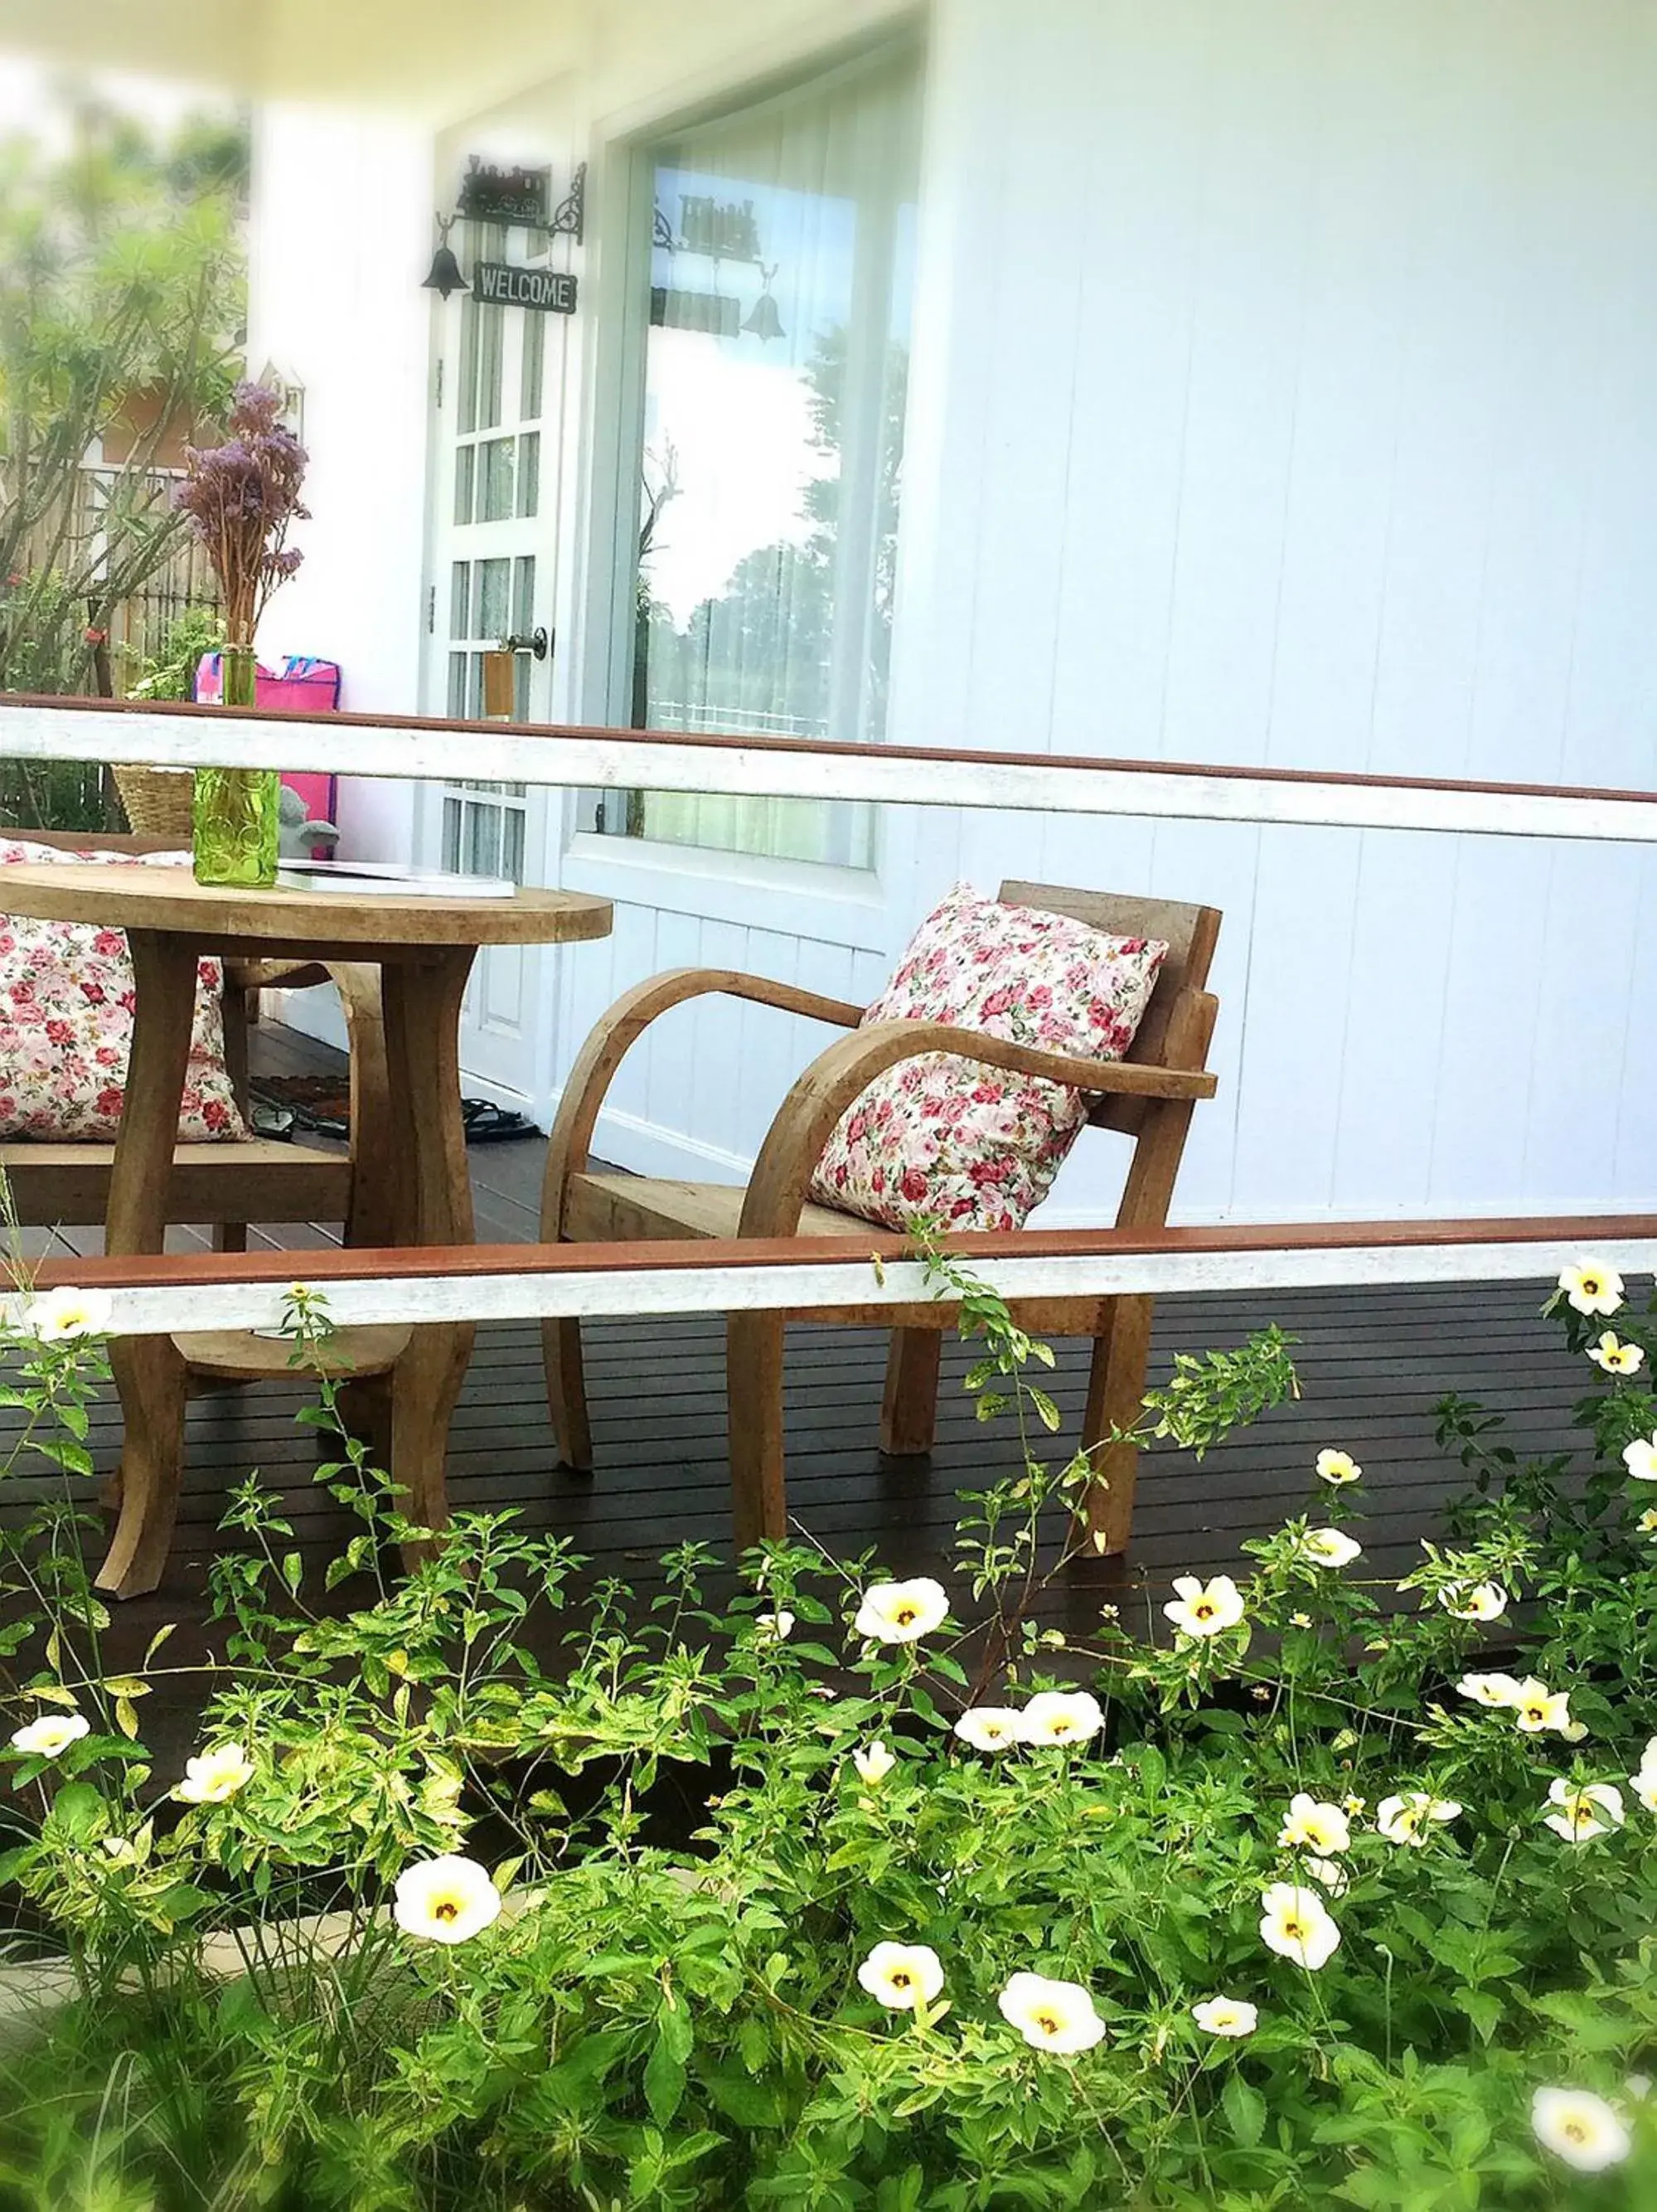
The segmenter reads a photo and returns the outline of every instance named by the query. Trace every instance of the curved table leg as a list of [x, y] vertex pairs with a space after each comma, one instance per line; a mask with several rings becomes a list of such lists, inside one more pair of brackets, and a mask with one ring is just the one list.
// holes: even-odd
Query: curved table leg
[[[114, 1157], [106, 1227], [106, 1249], [112, 1254], [159, 1252], [163, 1247], [180, 1097], [185, 1077], [196, 988], [197, 952], [193, 945], [173, 936], [136, 928], [129, 933], [137, 994], [134, 1032], [123, 1113]], [[125, 1598], [154, 1589], [161, 1578], [176, 1516], [182, 1459], [186, 1370], [169, 1336], [116, 1339], [110, 1353], [124, 1419], [119, 1516], [112, 1541], [97, 1577], [98, 1586]]]
[[[386, 1140], [391, 1214], [398, 1243], [439, 1245], [470, 1243], [473, 1235], [473, 1207], [460, 1107], [458, 1036], [461, 1006], [476, 951], [469, 945], [434, 949], [416, 960], [387, 961], [382, 970], [386, 1063]], [[476, 1328], [470, 1322], [418, 1326], [391, 1374], [391, 1480], [404, 1493], [402, 1508], [414, 1524], [434, 1532], [448, 1517], [443, 1474], [449, 1425], [470, 1360]]]

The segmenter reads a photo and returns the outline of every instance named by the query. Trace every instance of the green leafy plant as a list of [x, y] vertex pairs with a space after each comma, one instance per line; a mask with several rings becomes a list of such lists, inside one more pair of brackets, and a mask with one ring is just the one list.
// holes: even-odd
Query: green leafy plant
[[[176, 1661], [164, 1634], [134, 1674], [111, 1676], [73, 1523], [87, 1406], [100, 1370], [95, 1305], [31, 1306], [12, 1338], [11, 1402], [27, 1431], [6, 1480], [37, 1462], [67, 1488], [4, 1540], [12, 1844], [0, 1866], [55, 1977], [3, 2029], [0, 2204], [604, 2212], [619, 2206], [962, 2212], [1006, 2206], [1267, 2212], [1267, 2208], [1642, 2207], [1657, 2187], [1657, 2127], [1643, 2081], [1657, 2057], [1657, 1679], [1651, 1668], [1657, 1411], [1646, 1385], [1654, 1330], [1599, 1273], [1626, 1358], [1584, 1401], [1581, 1462], [1522, 1464], [1478, 1407], [1446, 1406], [1443, 1433], [1472, 1478], [1450, 1522], [1401, 1583], [1368, 1573], [1359, 1468], [1334, 1445], [1308, 1468], [1308, 1506], [1224, 1576], [1176, 1577], [1158, 1638], [1132, 1636], [1108, 1607], [1089, 1634], [1043, 1627], [1041, 1594], [1078, 1541], [1059, 1529], [1089, 1470], [1042, 1461], [1044, 1355], [985, 1287], [938, 1252], [929, 1261], [981, 1347], [972, 1386], [1017, 1432], [1014, 1474], [966, 1505], [951, 1588], [790, 1541], [751, 1554], [734, 1598], [713, 1602], [713, 1556], [681, 1546], [647, 1604], [609, 1582], [580, 1595], [572, 1547], [501, 1514], [459, 1514], [439, 1538], [410, 1527], [325, 1376], [316, 1381], [320, 1480], [361, 1524], [343, 1556], [313, 1579], [275, 1498], [254, 1479], [236, 1492], [213, 1577], [222, 1666]], [[1186, 1364], [1148, 1400], [1140, 1433], [1193, 1453], [1296, 1387], [1284, 1339], [1271, 1331], [1239, 1349]], [[145, 1696], [197, 1686], [201, 1727], [181, 1779], [144, 1748]], [[1568, 1357], [1604, 1353], [1604, 1321], [1573, 1277], [1559, 1303]], [[326, 1309], [297, 1288], [288, 1302], [296, 1364], [313, 1368]], [[391, 1547], [425, 1543], [411, 1572], [391, 1571]]]

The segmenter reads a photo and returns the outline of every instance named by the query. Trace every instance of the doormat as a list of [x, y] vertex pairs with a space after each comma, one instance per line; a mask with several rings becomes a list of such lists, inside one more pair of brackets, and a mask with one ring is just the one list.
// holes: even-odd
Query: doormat
[[[253, 1078], [250, 1085], [257, 1120], [265, 1124], [259, 1133], [287, 1133], [295, 1127], [320, 1135], [344, 1139], [349, 1136], [349, 1092], [347, 1080], [328, 1075], [261, 1075]], [[461, 1100], [466, 1139], [470, 1143], [500, 1141], [535, 1136], [540, 1133], [525, 1116], [484, 1099], [472, 1098]], [[287, 1133], [278, 1127], [279, 1119], [291, 1117]]]

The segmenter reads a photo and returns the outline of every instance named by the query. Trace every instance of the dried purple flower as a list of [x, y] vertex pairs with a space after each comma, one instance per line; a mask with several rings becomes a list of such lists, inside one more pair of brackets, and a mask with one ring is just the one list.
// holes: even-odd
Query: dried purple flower
[[232, 644], [251, 644], [264, 604], [276, 584], [294, 574], [303, 556], [284, 544], [290, 522], [310, 518], [300, 498], [307, 455], [280, 419], [282, 395], [257, 383], [241, 382], [235, 388], [226, 440], [216, 447], [185, 448], [186, 475], [174, 501], [187, 515], [218, 576], [224, 598], [227, 634]]

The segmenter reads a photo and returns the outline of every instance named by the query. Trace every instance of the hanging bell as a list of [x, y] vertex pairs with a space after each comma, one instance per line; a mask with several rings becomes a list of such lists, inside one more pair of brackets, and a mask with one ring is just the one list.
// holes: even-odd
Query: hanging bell
[[456, 256], [446, 241], [454, 217], [436, 216], [440, 236], [429, 271], [422, 287], [436, 290], [446, 302], [453, 292], [467, 292], [470, 288], [461, 271]]
[[786, 336], [776, 304], [771, 291], [771, 283], [776, 273], [776, 264], [766, 270], [762, 264], [762, 289], [752, 309], [742, 325], [744, 331], [756, 336], [763, 342]]

